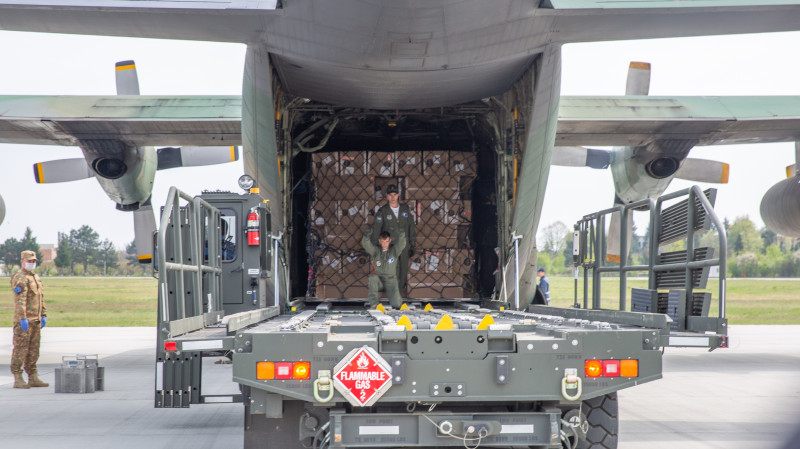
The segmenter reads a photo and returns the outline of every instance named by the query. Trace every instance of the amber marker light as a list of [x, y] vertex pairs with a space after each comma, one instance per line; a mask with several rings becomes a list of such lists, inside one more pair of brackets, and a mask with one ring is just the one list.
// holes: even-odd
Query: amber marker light
[[300, 380], [310, 379], [310, 362], [294, 362], [293, 367], [293, 379]]
[[638, 377], [638, 360], [632, 359], [630, 360], [621, 360], [620, 365], [620, 375], [623, 377]]
[[595, 378], [601, 376], [603, 372], [603, 363], [599, 360], [587, 360], [585, 363], [585, 373], [586, 377], [591, 378]]
[[262, 380], [267, 380], [275, 378], [275, 364], [272, 362], [257, 362], [257, 379]]

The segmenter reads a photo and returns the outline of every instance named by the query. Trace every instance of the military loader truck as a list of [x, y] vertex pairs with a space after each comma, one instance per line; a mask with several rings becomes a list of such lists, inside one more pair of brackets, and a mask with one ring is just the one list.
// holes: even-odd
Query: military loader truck
[[[330, 215], [314, 212], [314, 186], [293, 186], [305, 204], [306, 218], [282, 229], [270, 203], [256, 193], [206, 192], [194, 198], [173, 187], [162, 213], [156, 244], [159, 287], [155, 407], [179, 408], [197, 404], [242, 402], [245, 448], [454, 447], [617, 448], [618, 414], [617, 391], [662, 377], [662, 348], [669, 346], [718, 348], [727, 346], [724, 298], [726, 241], [724, 231], [712, 208], [715, 192], [694, 188], [664, 197], [609, 209], [585, 216], [574, 228], [575, 308], [519, 303], [517, 296], [497, 294], [520, 282], [499, 272], [492, 287], [480, 283], [499, 264], [474, 261], [462, 277], [476, 284], [472, 286], [445, 272], [409, 283], [410, 289], [425, 288], [425, 297], [409, 297], [398, 311], [388, 306], [368, 307], [364, 294], [341, 295], [360, 282], [362, 274], [339, 275], [349, 285], [317, 280], [315, 270], [333, 271], [332, 263], [345, 264], [353, 248], [332, 249], [335, 240], [315, 237], [313, 220], [331, 221], [344, 213], [339, 205]], [[649, 261], [641, 265], [605, 264], [607, 216], [622, 213], [622, 245], [628, 245], [625, 230], [633, 212], [649, 216]], [[233, 380], [240, 392], [223, 396], [203, 393], [203, 357], [229, 359]], [[445, 262], [454, 248], [419, 248], [423, 265]], [[711, 293], [705, 292], [710, 268], [720, 266], [718, 302], [710, 306]], [[620, 285], [619, 303], [600, 294], [600, 284], [613, 276]], [[635, 272], [648, 275], [648, 288], [627, 292], [626, 278]], [[370, 222], [366, 202], [351, 214], [364, 213], [359, 229]], [[472, 228], [466, 246], [488, 239]], [[701, 238], [714, 241], [716, 248], [696, 248]], [[457, 214], [486, 213], [485, 204]], [[325, 157], [353, 162], [330, 152], [315, 159], [321, 163]], [[502, 252], [514, 257], [513, 240]], [[442, 221], [451, 216], [443, 202]], [[422, 270], [435, 274], [439, 267], [428, 266]], [[462, 192], [461, 180], [451, 193]], [[379, 154], [381, 168], [388, 155]], [[425, 211], [418, 208], [418, 222]]]

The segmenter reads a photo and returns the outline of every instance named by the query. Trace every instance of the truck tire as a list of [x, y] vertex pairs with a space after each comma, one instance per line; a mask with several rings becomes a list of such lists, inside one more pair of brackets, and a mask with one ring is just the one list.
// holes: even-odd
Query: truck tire
[[588, 429], [586, 441], [578, 440], [577, 449], [616, 449], [618, 446], [618, 406], [617, 393], [615, 392], [606, 395], [583, 401], [583, 412], [586, 417], [588, 425]]

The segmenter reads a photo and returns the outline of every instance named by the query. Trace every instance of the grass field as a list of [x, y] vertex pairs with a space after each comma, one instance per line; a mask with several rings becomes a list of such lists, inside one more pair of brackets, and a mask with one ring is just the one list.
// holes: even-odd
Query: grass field
[[[43, 281], [45, 294], [45, 301], [48, 311], [48, 326], [73, 327], [118, 326], [156, 326], [157, 281], [151, 277], [112, 278], [92, 277], [44, 277]], [[13, 318], [13, 294], [10, 289], [9, 278], [3, 276], [0, 280], [0, 285], [9, 286], [4, 300], [0, 301], [0, 326], [11, 326]]]
[[[43, 279], [45, 290], [45, 299], [48, 309], [48, 325], [66, 327], [122, 326], [154, 326], [156, 322], [157, 281], [151, 278], [48, 277]], [[729, 279], [727, 294], [727, 316], [731, 324], [800, 324], [800, 280], [774, 279]], [[574, 280], [568, 277], [550, 277], [552, 302], [554, 306], [571, 307], [574, 295]], [[13, 315], [13, 297], [9, 286], [4, 300], [0, 300], [0, 327], [11, 326]], [[603, 282], [603, 305], [610, 308], [618, 304], [618, 281], [609, 278]], [[710, 280], [708, 291], [712, 292], [712, 317], [717, 315], [718, 284], [716, 280]], [[646, 279], [628, 280], [627, 287], [646, 288]], [[9, 278], [0, 277], [0, 285], [9, 285]], [[582, 279], [580, 279], [578, 294], [582, 305]]]

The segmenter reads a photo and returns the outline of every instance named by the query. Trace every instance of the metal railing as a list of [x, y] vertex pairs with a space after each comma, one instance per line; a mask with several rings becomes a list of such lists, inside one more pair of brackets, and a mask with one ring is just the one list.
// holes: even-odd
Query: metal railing
[[[205, 225], [213, 226], [214, 235], [219, 235], [220, 211], [213, 206], [200, 198], [194, 198], [175, 187], [171, 187], [162, 214], [157, 238], [159, 271], [159, 286], [161, 293], [162, 323], [186, 318], [187, 292], [185, 286], [185, 274], [189, 273], [193, 286], [195, 315], [201, 315], [203, 311], [203, 278], [206, 273], [212, 275], [207, 285], [209, 297], [207, 312], [221, 310], [221, 239], [205, 236]], [[175, 316], [171, 316], [169, 305], [168, 286], [170, 272], [176, 272], [174, 288], [176, 309]], [[176, 262], [167, 262], [167, 235], [170, 231], [172, 256]], [[187, 255], [184, 246], [184, 233], [188, 227], [189, 246]], [[203, 263], [207, 244], [207, 264]], [[187, 203], [181, 208], [181, 199]], [[192, 263], [183, 263], [186, 259]], [[185, 209], [185, 214], [180, 213]]]
[[[655, 201], [651, 199], [644, 200], [603, 210], [583, 217], [575, 226], [579, 239], [587, 238], [587, 242], [572, 243], [588, 247], [587, 256], [591, 254], [593, 259], [586, 257], [578, 262], [576, 266], [584, 268], [583, 308], [589, 308], [589, 290], [592, 292], [591, 309], [602, 309], [601, 288], [601, 281], [603, 273], [618, 273], [620, 286], [619, 299], [619, 310], [627, 311], [627, 275], [631, 272], [648, 271], [648, 289], [656, 290], [657, 273], [682, 269], [685, 270], [685, 290], [689, 296], [693, 289], [693, 281], [692, 270], [715, 266], [719, 266], [719, 318], [724, 320], [726, 305], [726, 259], [727, 239], [723, 225], [706, 196], [698, 186], [693, 187], [662, 196]], [[683, 196], [688, 196], [685, 239], [686, 245], [686, 262], [658, 264], [659, 235], [663, 225], [661, 212], [663, 203]], [[632, 219], [629, 212], [635, 209], [644, 209], [649, 211], [650, 236], [648, 246], [650, 257], [647, 265], [628, 265], [628, 220]], [[695, 202], [700, 204], [708, 217], [713, 223], [718, 234], [719, 258], [695, 261], [694, 247], [695, 227]], [[606, 266], [607, 240], [605, 233], [605, 218], [612, 213], [620, 213], [620, 260], [618, 266]], [[579, 308], [576, 271], [575, 296], [575, 306]], [[591, 271], [592, 285], [589, 289], [589, 275]]]

